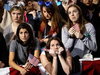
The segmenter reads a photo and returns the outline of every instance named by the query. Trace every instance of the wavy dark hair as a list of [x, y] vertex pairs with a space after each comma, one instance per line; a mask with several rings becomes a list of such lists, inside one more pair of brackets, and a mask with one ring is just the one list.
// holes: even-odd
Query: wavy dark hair
[[[66, 53], [64, 45], [61, 40], [57, 37], [50, 37], [46, 45], [46, 49], [50, 49], [50, 44], [52, 40], [57, 40], [59, 42], [60, 46], [64, 48], [64, 51], [62, 53], [63, 58], [65, 59], [66, 57]], [[52, 64], [53, 58], [49, 53], [50, 52], [45, 52], [46, 54], [46, 56], [49, 62], [50, 61]]]
[[25, 23], [22, 23], [18, 26], [16, 34], [16, 38], [17, 42], [21, 44], [22, 45], [23, 45], [23, 41], [20, 39], [19, 34], [20, 30], [23, 29], [27, 29], [29, 33], [29, 37], [30, 36], [28, 41], [26, 45], [29, 46], [27, 48], [27, 52], [29, 55], [29, 52], [33, 54], [34, 56], [34, 52], [36, 45], [36, 41], [34, 40], [36, 40], [34, 36], [33, 35], [33, 31], [29, 24]]

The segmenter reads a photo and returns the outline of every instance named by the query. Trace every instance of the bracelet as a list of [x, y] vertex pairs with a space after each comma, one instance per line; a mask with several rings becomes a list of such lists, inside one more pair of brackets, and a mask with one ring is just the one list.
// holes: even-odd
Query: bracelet
[[74, 39], [76, 37], [74, 36], [69, 36], [69, 37]]
[[84, 34], [83, 37], [79, 40], [83, 40], [85, 38]]

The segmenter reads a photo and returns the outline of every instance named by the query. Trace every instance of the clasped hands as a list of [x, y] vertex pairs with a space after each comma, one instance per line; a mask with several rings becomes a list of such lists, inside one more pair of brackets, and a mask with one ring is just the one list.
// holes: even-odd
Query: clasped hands
[[54, 50], [50, 49], [49, 54], [54, 57], [54, 56], [59, 55], [61, 55], [64, 50], [61, 46], [59, 49]]
[[25, 65], [25, 67], [20, 71], [21, 75], [27, 75], [25, 74], [29, 72], [29, 70], [34, 66], [29, 62], [28, 61]]
[[75, 36], [76, 38], [81, 39], [83, 36], [80, 31], [77, 32], [74, 27], [72, 27], [69, 29], [69, 33], [71, 37]]

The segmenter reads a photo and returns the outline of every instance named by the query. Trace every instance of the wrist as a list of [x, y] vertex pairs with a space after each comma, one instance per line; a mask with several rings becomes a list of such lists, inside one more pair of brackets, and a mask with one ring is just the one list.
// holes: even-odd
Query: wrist
[[52, 57], [55, 59], [58, 57], [56, 56]]
[[60, 54], [58, 54], [58, 57], [62, 57], [62, 55]]
[[69, 37], [74, 39], [75, 38], [74, 34], [73, 36], [70, 35]]
[[25, 68], [20, 67], [19, 71], [21, 72], [26, 69], [23, 69]]
[[85, 38], [84, 34], [83, 37], [79, 40], [83, 40]]

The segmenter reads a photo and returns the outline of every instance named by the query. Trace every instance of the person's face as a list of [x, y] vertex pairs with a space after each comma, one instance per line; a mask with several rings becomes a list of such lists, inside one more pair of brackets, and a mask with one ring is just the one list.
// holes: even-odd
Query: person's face
[[38, 2], [37, 1], [33, 1], [32, 4], [33, 4], [33, 8], [36, 10], [37, 10], [38, 4]]
[[71, 6], [68, 10], [69, 19], [74, 23], [76, 23], [78, 21], [79, 17], [79, 12], [77, 8], [72, 6], [72, 8]]
[[16, 10], [11, 12], [12, 21], [14, 22], [18, 22], [22, 21], [22, 17], [21, 19], [22, 15], [22, 14], [20, 10]]
[[54, 50], [56, 53], [60, 47], [60, 43], [56, 40], [52, 40], [50, 43], [50, 49]]
[[86, 6], [90, 6], [92, 4], [93, 0], [82, 0], [82, 1]]
[[46, 19], [51, 19], [51, 17], [50, 13], [47, 12], [46, 7], [43, 7], [43, 14]]
[[28, 1], [28, 6], [32, 6], [32, 1]]
[[29, 39], [30, 36], [28, 30], [26, 29], [20, 29], [19, 34], [20, 41], [21, 39], [25, 45]]

